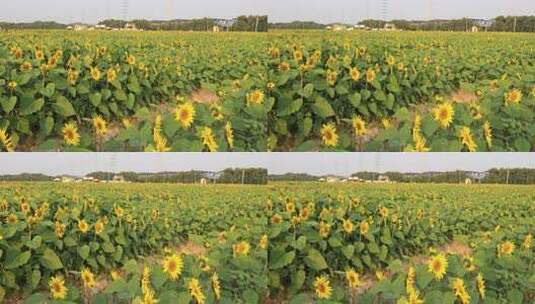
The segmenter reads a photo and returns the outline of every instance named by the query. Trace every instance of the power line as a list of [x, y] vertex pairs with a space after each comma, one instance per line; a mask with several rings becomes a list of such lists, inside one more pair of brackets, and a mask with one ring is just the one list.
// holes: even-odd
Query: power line
[[122, 3], [121, 10], [122, 8], [122, 18], [123, 20], [127, 20], [128, 19], [129, 7], [129, 0], [123, 0]]
[[389, 10], [389, 1], [387, 0], [381, 0], [381, 16], [382, 20], [388, 20], [389, 14], [388, 16]]

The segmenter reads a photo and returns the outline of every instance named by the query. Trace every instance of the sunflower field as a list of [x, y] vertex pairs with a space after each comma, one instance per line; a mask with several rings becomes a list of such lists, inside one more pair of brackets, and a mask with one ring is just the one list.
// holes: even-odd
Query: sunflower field
[[270, 297], [276, 301], [286, 301], [293, 303], [533, 303], [535, 296], [535, 252], [533, 243], [535, 208], [533, 201], [535, 193], [529, 187], [517, 187], [470, 185], [331, 185], [324, 187], [312, 183], [275, 186], [266, 205], [269, 221], [268, 274]]
[[243, 187], [229, 186], [182, 186], [133, 184], [109, 185], [61, 185], [46, 183], [8, 183], [0, 185], [0, 302], [15, 303], [257, 303], [266, 292], [267, 228], [262, 210], [264, 188], [252, 186], [243, 191]]
[[337, 33], [321, 31], [276, 31], [268, 33], [106, 32], [29, 31], [0, 32], [0, 150], [7, 151], [333, 151], [533, 151], [535, 144], [535, 79], [534, 38], [530, 34], [478, 33], [383, 33], [365, 32]]

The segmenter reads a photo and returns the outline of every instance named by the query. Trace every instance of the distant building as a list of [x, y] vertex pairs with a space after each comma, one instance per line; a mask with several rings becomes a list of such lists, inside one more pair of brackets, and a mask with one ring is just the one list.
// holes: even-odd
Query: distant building
[[335, 183], [340, 181], [341, 180], [337, 177], [333, 176], [329, 176], [325, 178], [325, 181], [328, 183]]
[[112, 181], [115, 183], [124, 183], [125, 181], [125, 180], [124, 176], [120, 175], [116, 175], [114, 176]]
[[356, 176], [352, 176], [347, 179], [348, 182], [359, 183], [363, 183], [366, 181]]
[[64, 177], [61, 177], [61, 182], [64, 183], [71, 183], [75, 181], [74, 178], [66, 176], [62, 176]]
[[127, 23], [124, 25], [124, 29], [127, 30], [138, 30], [137, 26], [133, 23]]
[[387, 31], [393, 31], [398, 29], [396, 27], [395, 24], [391, 23], [387, 23], [385, 24], [383, 29]]
[[213, 25], [212, 32], [220, 32], [220, 27], [216, 25], [214, 27]]
[[343, 31], [347, 30], [347, 26], [342, 24], [333, 24], [332, 26], [328, 26], [327, 29], [329, 29], [333, 31]]
[[71, 25], [72, 30], [77, 31], [82, 31], [87, 30], [88, 27], [86, 25], [82, 24], [76, 24], [72, 26]]
[[389, 177], [384, 175], [379, 175], [376, 182], [379, 183], [389, 183], [391, 182]]
[[465, 184], [469, 185], [472, 184], [472, 180], [470, 178], [466, 178], [465, 180]]
[[476, 26], [472, 26], [471, 31], [472, 33], [476, 33], [479, 32], [479, 28]]

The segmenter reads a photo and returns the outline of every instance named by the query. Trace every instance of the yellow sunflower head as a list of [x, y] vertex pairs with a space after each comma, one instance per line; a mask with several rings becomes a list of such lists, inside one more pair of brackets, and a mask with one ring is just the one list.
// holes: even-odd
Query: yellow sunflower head
[[78, 133], [78, 129], [76, 123], [72, 121], [65, 124], [62, 130], [64, 141], [66, 145], [75, 146], [79, 145], [80, 141], [80, 134]]
[[319, 299], [328, 299], [331, 297], [332, 293], [332, 287], [330, 286], [330, 282], [328, 278], [325, 276], [319, 276], [321, 277], [316, 277], [314, 282], [314, 286], [316, 294]]
[[522, 92], [518, 89], [513, 89], [506, 93], [505, 97], [505, 101], [506, 105], [508, 105], [517, 104], [521, 102], [523, 96]]
[[324, 124], [320, 132], [324, 145], [334, 147], [338, 144], [338, 137], [337, 133], [336, 128], [332, 123], [327, 123], [329, 124]]
[[93, 80], [97, 81], [100, 80], [101, 76], [101, 74], [100, 70], [96, 67], [92, 67], [91, 69], [90, 67], [90, 74], [93, 79]]
[[337, 80], [338, 74], [336, 71], [328, 70], [326, 74], [326, 79], [327, 83], [331, 86], [333, 86], [335, 85]]
[[107, 125], [107, 123], [99, 114], [92, 119], [92, 121], [95, 132], [97, 136], [104, 136], [106, 135], [108, 130]]
[[365, 121], [359, 116], [355, 116], [352, 120], [352, 124], [355, 135], [359, 136], [363, 136], [366, 135], [367, 132], [366, 125]]
[[351, 78], [353, 81], [357, 81], [360, 80], [361, 74], [359, 70], [357, 69], [359, 68], [351, 68], [350, 70], [350, 74]]
[[53, 276], [49, 281], [50, 292], [52, 296], [53, 299], [65, 299], [67, 295], [68, 290], [65, 284], [63, 277], [59, 276]]
[[352, 268], [347, 270], [346, 270], [345, 274], [347, 283], [350, 288], [358, 288], [361, 284], [360, 277], [358, 273]]
[[260, 90], [255, 90], [248, 94], [247, 95], [247, 103], [248, 105], [255, 104], [262, 104], [264, 101], [264, 96], [265, 98], [264, 92], [263, 92]]
[[173, 255], [166, 257], [163, 262], [163, 271], [168, 274], [169, 277], [173, 280], [177, 280], [180, 275], [182, 271], [183, 266], [183, 262], [181, 257], [176, 255], [177, 254], [173, 254]]
[[177, 107], [175, 111], [175, 120], [180, 123], [181, 126], [185, 128], [189, 128], [192, 124], [194, 120], [196, 112], [194, 107], [192, 103], [191, 102], [187, 102], [177, 106]]
[[440, 126], [443, 128], [448, 128], [453, 121], [454, 114], [454, 110], [452, 104], [450, 103], [445, 103], [438, 106], [434, 109], [434, 119], [439, 122]]
[[428, 271], [432, 273], [434, 275], [435, 279], [440, 280], [443, 278], [446, 273], [447, 268], [448, 264], [446, 257], [442, 254], [438, 254], [432, 258], [431, 259], [428, 263]]
[[366, 71], [366, 81], [369, 83], [371, 83], [375, 81], [376, 77], [376, 71], [370, 68]]
[[116, 80], [117, 78], [117, 71], [113, 68], [109, 68], [107, 71], [107, 82], [110, 83]]

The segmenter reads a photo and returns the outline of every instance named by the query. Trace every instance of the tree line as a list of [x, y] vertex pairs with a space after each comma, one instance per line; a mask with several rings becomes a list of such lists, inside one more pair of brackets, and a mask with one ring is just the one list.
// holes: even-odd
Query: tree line
[[[138, 29], [160, 31], [212, 31], [213, 27], [218, 25], [217, 19], [211, 18], [203, 18], [199, 19], [182, 19], [162, 21], [156, 20], [146, 20], [142, 19], [129, 21], [123, 20], [111, 19], [103, 20], [97, 24], [104, 25], [109, 27], [123, 29], [127, 23], [134, 24]], [[268, 32], [268, 16], [252, 16], [240, 16], [236, 18], [234, 23], [227, 28], [221, 28], [222, 31], [255, 32]], [[70, 25], [53, 22], [49, 22], [37, 21], [29, 23], [14, 23], [0, 22], [0, 28], [7, 29], [65, 29]]]
[[[494, 168], [486, 172], [480, 173], [459, 170], [455, 171], [443, 172], [405, 173], [399, 172], [386, 172], [382, 173], [376, 172], [358, 172], [351, 175], [353, 177], [357, 177], [363, 180], [373, 181], [378, 180], [379, 176], [386, 176], [391, 182], [408, 183], [464, 183], [468, 178], [473, 183], [496, 184], [535, 184], [535, 169], [517, 168], [510, 169]], [[327, 176], [317, 176], [301, 173], [286, 173], [288, 174], [269, 175], [269, 181], [317, 181], [321, 178]]]
[[[394, 24], [397, 29], [412, 31], [470, 31], [474, 25], [485, 31], [485, 29], [480, 26], [476, 20], [468, 18], [461, 18], [463, 19], [443, 20], [411, 21], [407, 20], [394, 20], [388, 21], [371, 19], [361, 21], [359, 24], [372, 28], [384, 28], [387, 23]], [[493, 23], [486, 30], [494, 32], [535, 32], [535, 16], [499, 16], [493, 19]]]
[[[211, 172], [194, 170], [181, 172], [163, 172], [153, 173], [127, 172], [115, 173], [102, 171], [89, 173], [84, 177], [91, 177], [103, 181], [112, 181], [114, 177], [119, 176], [127, 182], [144, 183], [200, 183], [203, 179], [206, 183], [229, 184], [267, 184], [268, 180], [267, 168], [248, 168], [244, 169], [238, 168], [229, 168], [219, 172]], [[15, 175], [0, 175], [0, 181], [52, 181], [57, 177], [40, 174], [32, 174], [24, 173]]]

